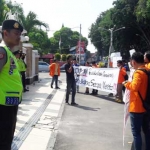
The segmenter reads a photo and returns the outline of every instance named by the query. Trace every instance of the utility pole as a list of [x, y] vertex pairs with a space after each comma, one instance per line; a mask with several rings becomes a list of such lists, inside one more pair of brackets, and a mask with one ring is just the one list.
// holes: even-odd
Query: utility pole
[[79, 42], [79, 65], [81, 62], [81, 23], [80, 25], [80, 29]]

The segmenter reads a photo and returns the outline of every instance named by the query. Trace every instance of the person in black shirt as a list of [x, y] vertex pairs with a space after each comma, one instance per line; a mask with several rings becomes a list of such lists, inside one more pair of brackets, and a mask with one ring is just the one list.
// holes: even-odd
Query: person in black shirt
[[71, 105], [77, 105], [75, 102], [76, 87], [76, 84], [74, 75], [74, 71], [72, 59], [72, 56], [69, 55], [67, 58], [67, 64], [65, 65], [66, 77], [67, 84], [66, 97], [66, 103], [68, 103], [69, 99], [70, 88], [71, 90], [72, 88], [72, 98]]

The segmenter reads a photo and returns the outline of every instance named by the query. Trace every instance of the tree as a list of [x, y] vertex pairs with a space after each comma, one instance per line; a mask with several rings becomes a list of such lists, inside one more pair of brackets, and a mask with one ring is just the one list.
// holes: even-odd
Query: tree
[[4, 20], [5, 20], [5, 16], [6, 14], [9, 10], [9, 9], [6, 4], [5, 0], [0, 0], [0, 23], [1, 25]]
[[66, 61], [66, 57], [67, 58], [66, 54], [62, 54], [62, 61]]
[[59, 61], [60, 61], [61, 57], [62, 56], [58, 53], [55, 54], [55, 59]]
[[100, 28], [99, 27], [107, 29], [107, 30], [113, 27], [115, 31], [117, 29], [118, 29], [125, 26], [125, 30], [121, 30], [113, 33], [113, 44], [115, 51], [117, 51], [121, 52], [121, 53], [124, 58], [128, 58], [129, 56], [129, 50], [131, 49], [135, 49], [136, 51], [140, 51], [144, 53], [146, 50], [150, 49], [150, 17], [150, 13], [149, 9], [150, 5], [150, 0], [117, 0], [113, 3], [114, 7], [100, 14], [96, 20], [91, 26], [90, 30], [89, 37], [94, 45], [98, 50], [99, 54], [107, 56], [110, 43], [110, 33], [104, 30], [100, 30]]

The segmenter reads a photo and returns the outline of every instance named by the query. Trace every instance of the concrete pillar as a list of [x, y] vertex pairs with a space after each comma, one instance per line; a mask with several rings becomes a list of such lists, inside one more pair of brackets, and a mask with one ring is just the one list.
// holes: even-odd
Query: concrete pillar
[[35, 70], [34, 74], [35, 72], [34, 76], [34, 80], [37, 81], [39, 80], [39, 74], [38, 65], [39, 59], [38, 50], [33, 50], [35, 58], [34, 56], [34, 62], [35, 65], [34, 68], [35, 66], [34, 70], [35, 68], [34, 72]]
[[26, 75], [26, 84], [30, 84], [34, 82], [34, 78], [32, 74], [32, 51], [33, 45], [30, 43], [23, 43], [23, 47], [27, 48], [26, 49], [26, 62], [27, 66]]

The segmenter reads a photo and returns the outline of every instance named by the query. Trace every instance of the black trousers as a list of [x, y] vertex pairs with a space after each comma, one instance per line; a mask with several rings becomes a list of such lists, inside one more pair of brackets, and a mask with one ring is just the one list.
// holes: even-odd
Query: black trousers
[[59, 87], [58, 86], [58, 75], [54, 75], [52, 79], [51, 85], [53, 86], [54, 81], [55, 83], [55, 88]]
[[15, 130], [16, 125], [17, 117], [18, 106], [6, 106], [0, 105], [0, 150], [11, 150], [11, 146]]
[[71, 88], [72, 90], [72, 99], [71, 103], [74, 103], [75, 101], [76, 88], [76, 84], [75, 80], [69, 80], [71, 79], [67, 80], [67, 84], [66, 97], [66, 102], [70, 101], [69, 100], [69, 96]]
[[20, 72], [22, 77], [22, 84], [25, 91], [26, 86], [26, 82], [25, 71], [21, 71], [23, 72]]

